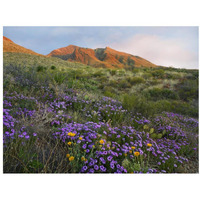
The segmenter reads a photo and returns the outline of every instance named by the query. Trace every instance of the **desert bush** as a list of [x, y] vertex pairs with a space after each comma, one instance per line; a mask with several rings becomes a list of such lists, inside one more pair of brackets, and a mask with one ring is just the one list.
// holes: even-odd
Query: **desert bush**
[[149, 99], [157, 100], [164, 99], [177, 99], [179, 98], [176, 92], [166, 88], [163, 89], [159, 88], [152, 88], [154, 89], [150, 89], [144, 92], [144, 95]]
[[100, 77], [104, 75], [102, 71], [98, 71], [93, 74], [91, 75], [94, 77]]
[[65, 73], [59, 72], [58, 72], [53, 75], [53, 79], [57, 84], [61, 84], [66, 80], [66, 76]]
[[185, 100], [183, 101], [188, 101], [192, 99], [198, 99], [198, 81], [196, 80], [185, 80], [180, 83], [176, 85], [176, 90], [180, 97], [180, 99]]
[[109, 71], [112, 76], [116, 75], [116, 70], [111, 70]]
[[124, 88], [130, 88], [131, 86], [131, 85], [127, 80], [123, 79], [119, 81], [118, 87], [123, 89]]
[[56, 68], [53, 64], [51, 67], [52, 70], [55, 70]]
[[124, 63], [124, 57], [122, 56], [119, 57], [119, 62]]
[[129, 83], [133, 85], [136, 84], [144, 83], [146, 81], [141, 77], [128, 77], [127, 80]]
[[164, 74], [165, 74], [164, 70], [160, 69], [152, 71], [152, 73], [153, 77], [157, 78], [161, 78], [159, 79], [164, 78]]
[[38, 66], [36, 69], [37, 72], [43, 72], [47, 69], [43, 66]]
[[144, 72], [142, 75], [143, 78], [149, 80], [152, 76], [153, 75], [149, 72]]

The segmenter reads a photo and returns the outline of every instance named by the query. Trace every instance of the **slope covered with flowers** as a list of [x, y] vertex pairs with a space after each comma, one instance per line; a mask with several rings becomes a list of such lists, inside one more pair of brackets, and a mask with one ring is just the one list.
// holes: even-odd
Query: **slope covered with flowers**
[[[106, 97], [94, 101], [89, 99], [86, 100], [84, 94], [78, 93], [71, 89], [62, 94], [57, 95], [48, 88], [40, 87], [40, 95], [34, 96], [19, 94], [16, 92], [4, 91], [4, 106], [3, 113], [4, 133], [3, 137], [4, 147], [4, 172], [36, 172], [67, 173], [166, 173], [187, 172], [185, 166], [197, 156], [198, 142], [198, 120], [173, 113], [164, 113], [148, 119], [137, 113], [128, 112], [119, 101]], [[78, 118], [73, 114], [79, 112]]]

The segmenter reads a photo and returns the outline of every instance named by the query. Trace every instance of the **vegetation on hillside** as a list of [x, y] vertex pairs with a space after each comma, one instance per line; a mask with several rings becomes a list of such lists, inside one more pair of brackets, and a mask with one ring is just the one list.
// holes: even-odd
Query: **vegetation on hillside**
[[4, 53], [4, 172], [39, 173], [104, 173], [174, 173], [178, 172], [197, 173], [198, 169], [198, 70], [192, 70], [169, 68], [135, 68], [133, 63], [129, 63], [125, 69], [111, 70], [112, 69], [95, 68], [78, 63], [74, 63], [55, 58], [51, 58], [15, 53]]

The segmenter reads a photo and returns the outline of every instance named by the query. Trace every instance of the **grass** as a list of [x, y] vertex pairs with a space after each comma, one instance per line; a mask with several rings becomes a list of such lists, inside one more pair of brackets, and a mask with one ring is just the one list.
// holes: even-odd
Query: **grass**
[[[103, 163], [101, 169], [95, 166], [98, 173], [106, 171], [112, 173], [118, 170], [129, 173], [166, 172], [170, 173], [179, 172], [184, 168], [183, 172], [195, 172], [199, 170], [186, 169], [187, 164], [183, 163], [182, 157], [195, 165], [198, 159], [196, 151], [198, 140], [195, 139], [198, 133], [198, 70], [190, 70], [160, 67], [160, 69], [134, 68], [115, 70], [96, 68], [78, 63], [73, 63], [56, 58], [50, 58], [14, 53], [4, 53], [4, 106], [5, 112], [4, 137], [5, 141], [4, 150], [4, 172], [33, 173], [59, 173], [92, 172], [93, 168], [89, 167], [89, 162]], [[152, 151], [160, 151], [168, 157], [166, 163], [158, 164], [162, 162], [154, 155]], [[167, 147], [161, 148], [168, 141], [178, 158], [168, 152]], [[107, 161], [102, 161], [98, 155], [100, 151], [108, 153], [102, 157]], [[119, 153], [118, 157], [110, 154], [110, 149]], [[69, 131], [75, 133], [75, 138], [68, 136]], [[151, 144], [153, 150], [149, 153], [147, 144]], [[109, 165], [111, 157], [117, 164]], [[173, 142], [177, 143], [180, 149], [176, 150]], [[137, 147], [137, 142], [142, 143], [142, 148]], [[134, 152], [140, 152], [139, 156], [134, 155]], [[124, 145], [130, 149], [126, 152]], [[105, 142], [99, 144], [100, 139]], [[88, 148], [83, 148], [84, 144]], [[66, 157], [67, 153], [71, 157]], [[188, 144], [184, 145], [187, 140]], [[135, 149], [131, 149], [134, 145]]]

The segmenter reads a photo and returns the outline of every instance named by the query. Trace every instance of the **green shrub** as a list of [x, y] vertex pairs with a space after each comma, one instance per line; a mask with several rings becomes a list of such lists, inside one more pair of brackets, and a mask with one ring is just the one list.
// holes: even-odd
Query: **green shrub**
[[111, 70], [109, 71], [112, 76], [116, 75], [116, 70]]
[[54, 75], [53, 79], [56, 83], [61, 84], [65, 81], [66, 77], [66, 75], [64, 73], [58, 72]]
[[113, 98], [115, 98], [116, 95], [113, 93], [107, 90], [105, 92], [104, 90], [104, 94], [103, 92], [104, 96], [105, 96]]
[[188, 101], [192, 99], [198, 99], [198, 81], [196, 80], [186, 80], [184, 81], [183, 81], [179, 84], [178, 84], [176, 88], [178, 93], [180, 97], [180, 99], [185, 100], [183, 101]]
[[98, 71], [96, 72], [91, 76], [96, 77], [100, 77], [104, 75], [102, 71]]
[[149, 91], [144, 92], [144, 95], [149, 99], [155, 100], [166, 99], [175, 99], [175, 100], [179, 98], [176, 92], [166, 88], [163, 89], [159, 88], [154, 88], [152, 89], [147, 90]]
[[135, 62], [134, 60], [133, 60], [129, 57], [128, 56], [127, 63], [129, 66], [133, 66], [134, 68]]
[[124, 57], [122, 56], [119, 57], [119, 62], [122, 63], [124, 62]]
[[133, 112], [134, 114], [139, 113], [140, 113], [145, 116], [150, 116], [154, 114], [154, 112], [153, 103], [149, 101], [143, 97], [140, 97], [133, 94], [131, 95], [125, 94], [123, 97], [122, 103], [123, 107], [129, 111]]
[[146, 81], [141, 77], [129, 77], [128, 79], [127, 77], [127, 81], [131, 84], [133, 85], [143, 83]]
[[165, 73], [163, 69], [157, 69], [159, 70], [154, 70], [152, 73], [153, 77], [158, 78], [164, 78], [164, 75]]
[[56, 68], [53, 64], [51, 67], [52, 70], [55, 70]]
[[131, 86], [131, 85], [127, 80], [123, 79], [124, 80], [120, 80], [118, 86], [120, 88], [130, 88]]
[[146, 72], [142, 74], [142, 77], [145, 79], [150, 79], [152, 76], [152, 74], [148, 72]]
[[38, 66], [36, 69], [37, 72], [42, 72], [46, 70], [46, 68], [42, 66]]

